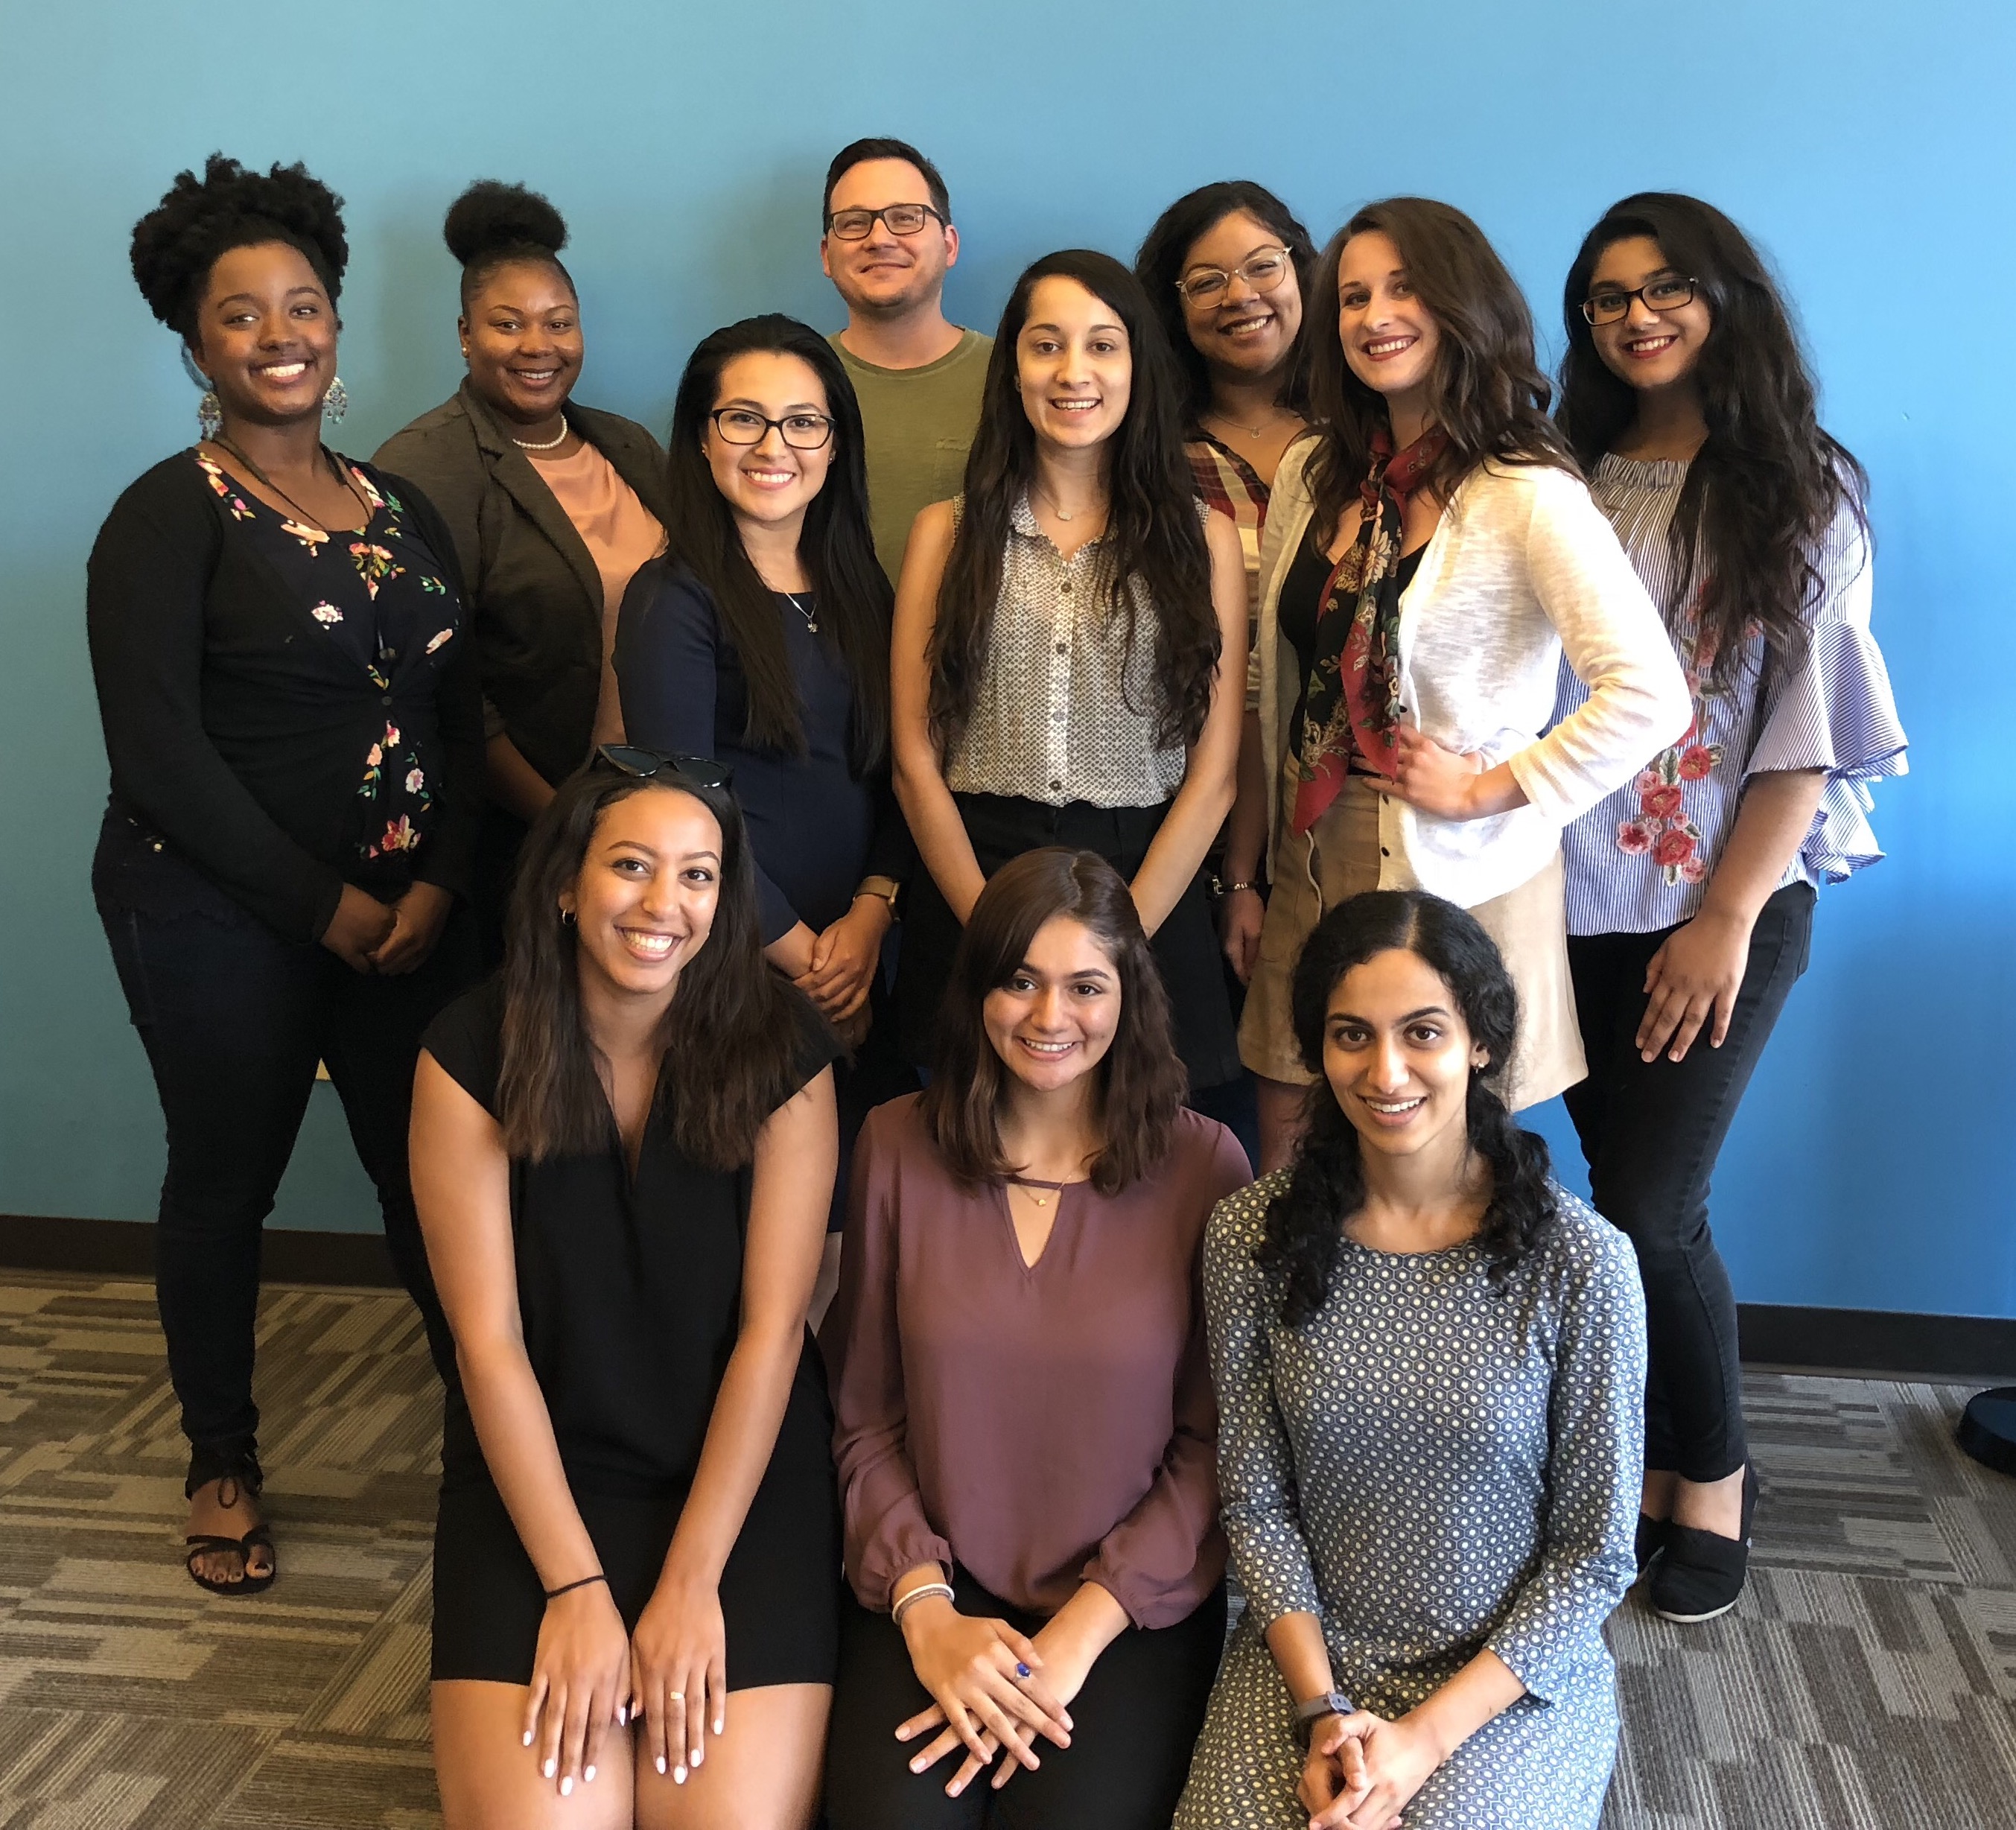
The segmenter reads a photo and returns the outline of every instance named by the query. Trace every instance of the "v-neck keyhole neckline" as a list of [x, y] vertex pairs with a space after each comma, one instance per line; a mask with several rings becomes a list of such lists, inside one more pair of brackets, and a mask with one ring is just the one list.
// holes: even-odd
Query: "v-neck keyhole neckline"
[[[1085, 1181], [1052, 1183], [1012, 1176], [1006, 1178], [1000, 1187], [1001, 1204], [1018, 1263], [1025, 1277], [1034, 1275], [1053, 1246], [1057, 1230], [1063, 1218], [1065, 1192], [1086, 1185]], [[1013, 1191], [1021, 1189], [1047, 1223], [1033, 1259], [1030, 1255], [1012, 1197]]]

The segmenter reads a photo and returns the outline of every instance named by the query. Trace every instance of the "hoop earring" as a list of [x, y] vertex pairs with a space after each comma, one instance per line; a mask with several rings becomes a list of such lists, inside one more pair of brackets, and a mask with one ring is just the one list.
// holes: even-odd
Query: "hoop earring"
[[559, 912], [561, 925], [564, 928], [573, 928], [576, 924], [577, 917], [574, 911], [563, 909]]
[[333, 379], [324, 397], [322, 410], [323, 420], [330, 425], [340, 424], [347, 412], [349, 404], [348, 391], [339, 374]]
[[214, 390], [207, 390], [200, 398], [197, 407], [200, 440], [207, 441], [215, 438], [221, 428], [221, 403]]

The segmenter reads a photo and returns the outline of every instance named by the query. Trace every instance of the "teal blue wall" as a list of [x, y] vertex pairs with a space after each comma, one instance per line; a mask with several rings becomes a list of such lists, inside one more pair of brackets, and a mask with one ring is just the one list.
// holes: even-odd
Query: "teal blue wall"
[[[591, 351], [582, 398], [661, 423], [684, 353], [711, 326], [763, 307], [838, 322], [815, 258], [819, 181], [831, 150], [863, 131], [913, 138], [942, 163], [967, 242], [950, 292], [955, 315], [990, 326], [1013, 274], [1049, 247], [1083, 242], [1128, 254], [1164, 202], [1204, 179], [1247, 175], [1278, 189], [1322, 237], [1356, 201], [1404, 189], [1448, 198], [1495, 237], [1550, 325], [1561, 273], [1587, 223], [1616, 196], [1648, 186], [1692, 189], [1725, 206], [1768, 247], [1802, 306], [1833, 427], [1870, 466], [1879, 545], [1877, 618], [1913, 741], [1913, 775], [1881, 790], [1877, 823], [1890, 860], [1822, 901], [1814, 956], [1724, 1156], [1715, 1215], [1745, 1299], [2016, 1316], [2010, 818], [2002, 791], [2016, 655], [2007, 535], [2015, 490], [2010, 234], [2016, 10], [1992, 2], [1711, 0], [1655, 9], [1548, 0], [1370, 8], [1358, 0], [1289, 0], [1248, 9], [1181, 1], [709, 5], [410, 0], [251, 13], [180, 0], [0, 0], [0, 1212], [143, 1218], [160, 1172], [160, 1119], [90, 905], [86, 873], [105, 773], [82, 638], [82, 563], [97, 523], [124, 482], [191, 434], [194, 394], [125, 271], [127, 231], [176, 171], [220, 146], [248, 161], [302, 157], [347, 197], [353, 248], [342, 366], [355, 404], [343, 441], [362, 452], [455, 384], [454, 275], [436, 232], [445, 201], [475, 175], [524, 178], [549, 191], [571, 218]], [[374, 1222], [330, 1090], [322, 1088], [279, 1209], [281, 1225], [361, 1228]]]

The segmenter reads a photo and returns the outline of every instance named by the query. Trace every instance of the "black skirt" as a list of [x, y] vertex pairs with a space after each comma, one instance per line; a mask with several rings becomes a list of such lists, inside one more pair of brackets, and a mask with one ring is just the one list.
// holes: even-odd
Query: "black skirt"
[[[787, 1409], [775, 1451], [723, 1570], [718, 1591], [725, 1621], [727, 1686], [732, 1691], [792, 1683], [832, 1684], [837, 1664], [842, 1581], [840, 1509], [828, 1448], [831, 1411], [802, 1378]], [[470, 1679], [528, 1684], [545, 1604], [540, 1580], [495, 1487], [487, 1479], [446, 1486], [440, 1496], [434, 1554], [431, 1676], [434, 1681]], [[658, 1580], [686, 1494], [582, 1492], [573, 1493], [627, 1632], [632, 1631]]]
[[[1172, 1002], [1176, 1044], [1193, 1090], [1219, 1086], [1240, 1074], [1235, 1027], [1215, 929], [1200, 870], [1150, 942]], [[962, 793], [955, 794], [979, 868], [988, 877], [1016, 856], [1043, 846], [1061, 845], [1096, 852], [1131, 882], [1168, 811], [1168, 803], [1150, 808], [1102, 808], [1078, 801], [1059, 807], [1017, 798]], [[926, 868], [914, 872], [902, 931], [896, 984], [898, 1039], [907, 1061], [927, 1066], [939, 1001], [949, 978], [961, 928]]]

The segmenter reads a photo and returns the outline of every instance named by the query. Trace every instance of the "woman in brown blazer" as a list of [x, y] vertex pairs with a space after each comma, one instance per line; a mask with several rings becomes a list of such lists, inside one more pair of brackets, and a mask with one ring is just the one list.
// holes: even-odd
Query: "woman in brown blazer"
[[459, 330], [469, 373], [455, 395], [393, 435], [377, 456], [426, 491], [450, 528], [466, 581], [485, 708], [488, 810], [477, 870], [477, 899], [493, 957], [499, 952], [502, 910], [525, 827], [596, 743], [621, 738], [621, 715], [607, 658], [622, 595], [632, 575], [662, 548], [665, 504], [664, 452], [643, 426], [570, 400], [584, 357], [578, 294], [558, 253], [567, 238], [564, 222], [547, 200], [520, 186], [479, 181], [449, 208], [443, 232], [463, 269]]

